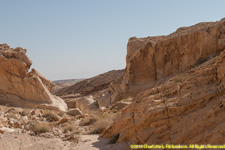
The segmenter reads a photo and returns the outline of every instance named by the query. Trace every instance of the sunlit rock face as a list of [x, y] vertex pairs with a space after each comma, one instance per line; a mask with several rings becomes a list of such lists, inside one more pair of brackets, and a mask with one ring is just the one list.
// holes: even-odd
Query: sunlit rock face
[[110, 96], [108, 95], [106, 98], [110, 99], [112, 103], [130, 97], [134, 97], [138, 93], [144, 90], [152, 87], [164, 81], [174, 75], [188, 70], [193, 67], [197, 64], [205, 61], [211, 57], [215, 56], [225, 48], [225, 18], [220, 21], [216, 22], [209, 22], [201, 23], [188, 27], [184, 27], [177, 29], [177, 31], [167, 36], [162, 36], [142, 38], [138, 38], [134, 37], [130, 38], [127, 45], [127, 49], [126, 66], [125, 73], [122, 79], [116, 82], [112, 83], [110, 87], [111, 91]]
[[[133, 102], [122, 110], [121, 117], [102, 133], [103, 137], [110, 137], [120, 134], [118, 142], [128, 141], [132, 143], [143, 144], [224, 144], [225, 138], [225, 114], [225, 22], [225, 18], [220, 21], [213, 23], [202, 23], [186, 28], [181, 28], [171, 35], [163, 37], [149, 37], [145, 39], [140, 39], [134, 38], [130, 39], [128, 44], [127, 67], [123, 80], [112, 86], [112, 91], [120, 98], [134, 94]], [[135, 47], [137, 41], [137, 45], [141, 43], [146, 45]], [[149, 40], [148, 44], [145, 40]]]
[[53, 83], [45, 78], [33, 68], [31, 72], [28, 72], [32, 63], [30, 59], [26, 55], [27, 50], [19, 47], [15, 48], [16, 49], [11, 48], [6, 44], [0, 44], [0, 103], [3, 104], [19, 106], [26, 107], [36, 107], [40, 108], [59, 109], [65, 111], [67, 110], [67, 106], [61, 98], [52, 95], [49, 91], [54, 85]]

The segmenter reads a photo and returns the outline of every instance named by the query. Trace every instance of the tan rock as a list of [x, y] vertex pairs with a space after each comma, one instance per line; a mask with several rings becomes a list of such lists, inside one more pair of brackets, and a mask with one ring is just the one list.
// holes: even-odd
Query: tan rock
[[69, 109], [70, 108], [76, 108], [76, 100], [67, 100], [66, 103]]
[[89, 114], [97, 112], [98, 110], [97, 102], [93, 99], [93, 96], [87, 96], [83, 97], [76, 99], [76, 107], [80, 109], [78, 110], [81, 110], [82, 113]]
[[[128, 141], [133, 143], [148, 144], [223, 144], [225, 137], [221, 136], [224, 131], [224, 124], [225, 126], [224, 117], [225, 107], [224, 93], [225, 89], [223, 80], [221, 80], [220, 76], [225, 76], [225, 72], [218, 68], [222, 67], [223, 62], [225, 61], [224, 52], [220, 55], [195, 68], [183, 74], [179, 74], [167, 81], [151, 89], [145, 91], [138, 95], [133, 103], [122, 110], [122, 114], [120, 119], [114, 123], [111, 127], [104, 131], [103, 136], [108, 137], [112, 136], [120, 132], [119, 142], [124, 141]], [[180, 93], [176, 90], [180, 84]], [[155, 94], [155, 89], [159, 89], [157, 91]], [[179, 80], [182, 76], [183, 80]]]
[[33, 69], [30, 73], [28, 71], [32, 63], [26, 54], [26, 50], [21, 48], [12, 49], [8, 45], [4, 44], [0, 44], [0, 77], [1, 75], [0, 82], [1, 85], [0, 90], [0, 104], [9, 104], [17, 106], [35, 107], [40, 108], [59, 109], [65, 111], [67, 110], [67, 107], [63, 100], [58, 97], [52, 95], [49, 91], [53, 85], [50, 81], [46, 79], [35, 70]]
[[13, 122], [12, 127], [17, 128], [21, 128], [21, 123], [17, 120]]
[[64, 117], [66, 118], [62, 118], [58, 123], [58, 124], [62, 124], [68, 121], [68, 118]]
[[120, 110], [129, 105], [130, 104], [132, 103], [130, 102], [126, 102], [120, 101], [118, 102], [117, 102], [109, 107], [109, 109], [114, 110], [115, 109], [116, 110]]
[[73, 109], [71, 109], [66, 113], [69, 115], [74, 116], [81, 115], [83, 113], [77, 108]]
[[175, 74], [184, 72], [188, 70], [194, 66], [205, 61], [211, 57], [215, 56], [225, 48], [225, 28], [224, 19], [217, 22], [201, 23], [194, 25], [190, 27], [180, 28], [175, 32], [167, 36], [163, 36], [142, 38], [138, 38], [134, 37], [129, 39], [127, 47], [126, 70], [122, 80], [110, 84], [110, 93], [103, 98], [102, 102], [109, 102], [105, 104], [107, 105], [111, 104], [115, 102], [129, 97], [133, 97], [137, 94], [146, 89], [151, 88], [156, 85]]
[[[222, 51], [225, 47], [222, 42], [218, 43], [221, 39], [225, 37], [225, 19], [215, 23], [203, 23], [187, 28], [180, 28], [174, 33], [166, 37], [160, 37], [159, 42], [149, 38], [150, 42], [142, 50], [137, 50], [133, 56], [129, 56], [130, 61], [127, 65], [126, 75], [120, 85], [113, 87], [117, 91], [123, 88], [123, 93], [119, 93], [117, 98], [132, 94], [132, 89], [136, 95], [132, 103], [123, 109], [122, 108], [121, 116], [115, 123], [103, 132], [103, 137], [110, 137], [119, 134], [118, 142], [126, 141], [127, 142], [141, 144], [205, 144], [224, 145], [225, 138], [224, 134], [225, 118], [224, 114], [225, 112], [225, 82], [224, 78], [225, 74], [225, 51]], [[126, 87], [123, 87], [125, 79], [129, 81]], [[214, 55], [221, 51], [221, 55]], [[153, 81], [155, 85], [151, 85]], [[160, 83], [155, 83], [160, 80]]]
[[24, 125], [26, 125], [29, 121], [27, 116], [22, 116], [20, 119], [20, 123]]
[[7, 133], [11, 133], [15, 131], [14, 129], [9, 128], [5, 127], [1, 127], [0, 130], [0, 132], [1, 134], [6, 132]]
[[7, 118], [0, 118], [0, 123], [2, 127], [5, 126], [7, 126], [8, 120]]

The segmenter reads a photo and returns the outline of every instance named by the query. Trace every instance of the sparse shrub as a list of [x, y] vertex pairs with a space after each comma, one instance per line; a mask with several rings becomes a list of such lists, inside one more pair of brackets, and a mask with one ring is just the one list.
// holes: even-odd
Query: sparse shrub
[[94, 124], [94, 128], [88, 133], [92, 134], [101, 134], [107, 127], [113, 123], [113, 122], [114, 121], [105, 119], [101, 119], [99, 120]]
[[117, 134], [111, 137], [110, 136], [110, 141], [107, 143], [111, 144], [115, 144], [119, 138], [120, 134], [118, 132]]
[[44, 119], [45, 117], [48, 122], [58, 121], [59, 120], [59, 116], [58, 116], [55, 114], [49, 111], [47, 113], [46, 111], [43, 115]]
[[62, 128], [64, 133], [66, 133], [68, 131], [73, 132], [77, 131], [78, 127], [74, 124], [72, 123], [68, 123], [62, 126]]
[[80, 122], [80, 124], [78, 125], [82, 126], [86, 126], [93, 125], [98, 119], [99, 121], [99, 117], [95, 115], [90, 115], [86, 117]]
[[99, 119], [92, 125], [94, 126], [93, 129], [88, 133], [91, 134], [100, 134], [109, 126], [115, 121], [118, 116], [118, 113], [105, 113], [107, 114], [102, 114], [98, 116]]
[[43, 123], [37, 122], [33, 125], [31, 125], [30, 130], [34, 132], [35, 133], [42, 133], [49, 132], [51, 129], [50, 125], [46, 123]]
[[30, 112], [28, 109], [24, 109], [21, 113], [22, 116], [27, 116], [31, 113]]

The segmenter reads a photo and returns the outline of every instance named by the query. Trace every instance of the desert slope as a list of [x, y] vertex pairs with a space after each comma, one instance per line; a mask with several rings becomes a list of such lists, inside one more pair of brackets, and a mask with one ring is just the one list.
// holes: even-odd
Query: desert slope
[[56, 80], [52, 82], [56, 85], [52, 88], [51, 93], [55, 94], [53, 93], [55, 93], [63, 88], [71, 86], [85, 79], [68, 79], [66, 80]]
[[59, 95], [75, 94], [80, 93], [78, 94], [86, 95], [103, 90], [107, 88], [111, 82], [115, 81], [121, 78], [124, 72], [124, 70], [113, 70], [108, 72], [107, 72], [91, 78], [84, 80], [74, 84], [74, 85], [67, 87], [64, 88], [55, 93], [55, 94], [61, 96]]

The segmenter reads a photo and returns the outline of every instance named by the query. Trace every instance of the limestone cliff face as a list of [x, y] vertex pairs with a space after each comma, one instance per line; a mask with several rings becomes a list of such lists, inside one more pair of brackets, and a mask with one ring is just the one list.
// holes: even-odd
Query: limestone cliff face
[[144, 91], [142, 93], [138, 94], [133, 103], [124, 109], [122, 111], [121, 117], [110, 127], [103, 132], [103, 137], [110, 137], [120, 133], [118, 142], [127, 141], [132, 143], [145, 144], [224, 144], [225, 138], [225, 115], [224, 117], [225, 109], [225, 50], [220, 55], [215, 57], [200, 65], [195, 67], [184, 73], [178, 74], [165, 82], [159, 85]]
[[125, 73], [122, 80], [115, 82], [111, 84], [111, 93], [114, 93], [110, 96], [112, 103], [122, 99], [135, 96], [136, 94], [145, 89], [150, 88], [167, 79], [175, 74], [186, 71], [197, 64], [202, 62], [206, 60], [210, 57], [213, 57], [225, 48], [225, 19], [218, 22], [202, 23], [189, 27], [179, 28], [176, 32], [166, 36], [139, 38], [134, 37], [129, 39], [127, 46], [126, 68]]
[[[186, 28], [180, 28], [174, 33], [168, 36], [154, 37], [149, 37], [144, 39], [130, 38], [128, 45], [128, 49], [126, 73], [121, 81], [116, 83], [111, 84], [112, 93], [111, 98], [115, 101], [130, 96], [134, 96], [134, 101], [122, 110], [121, 117], [111, 126], [102, 133], [103, 137], [109, 137], [120, 134], [118, 142], [127, 141], [132, 143], [143, 144], [224, 144], [225, 138], [225, 115], [225, 44], [225, 18], [220, 21], [213, 23], [202, 23]], [[135, 46], [139, 44], [143, 46]]]
[[55, 85], [45, 78], [33, 68], [31, 72], [27, 72], [32, 64], [31, 60], [27, 57], [25, 49], [19, 48], [14, 49], [10, 48], [7, 44], [0, 44], [0, 101], [1, 104], [9, 104], [19, 106], [44, 108], [59, 109], [64, 111], [67, 110], [67, 106], [61, 98], [52, 95], [49, 91]]

